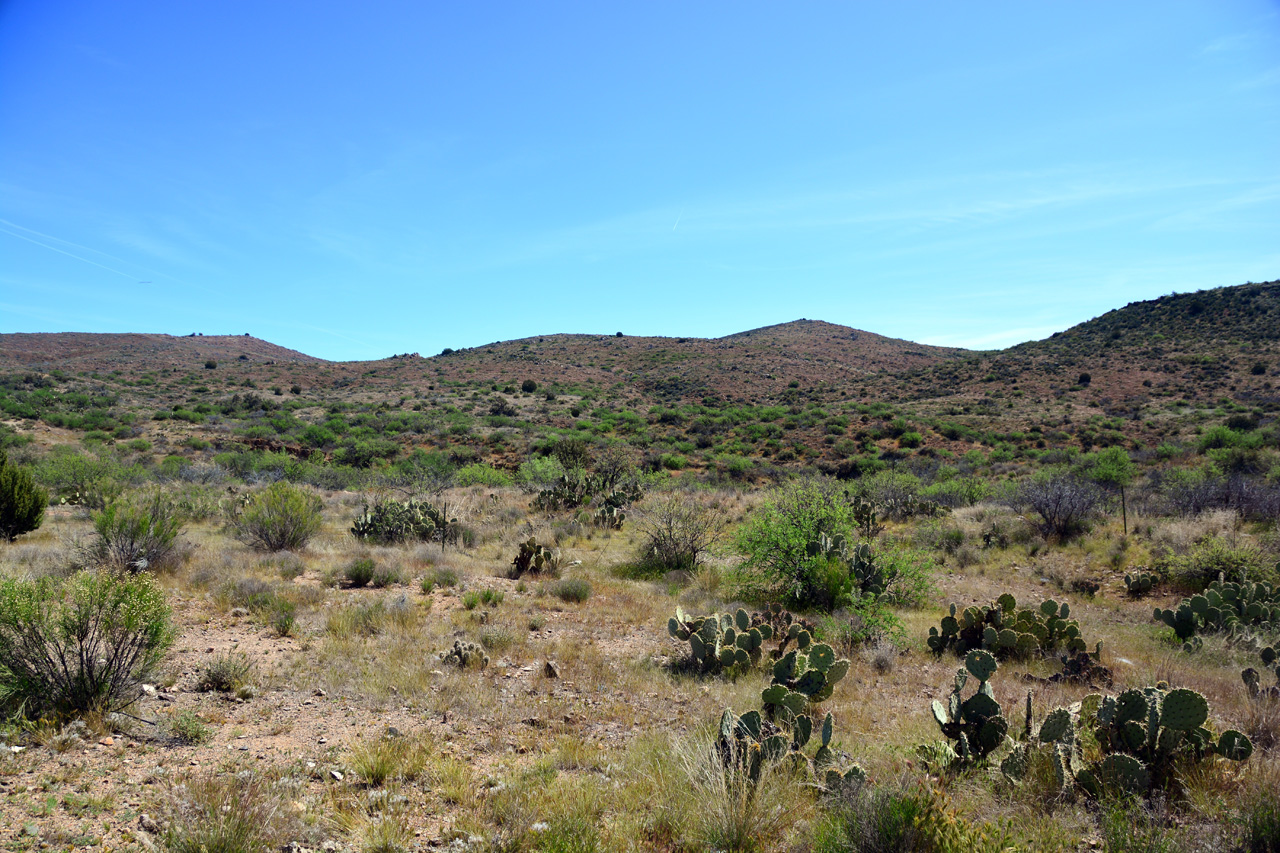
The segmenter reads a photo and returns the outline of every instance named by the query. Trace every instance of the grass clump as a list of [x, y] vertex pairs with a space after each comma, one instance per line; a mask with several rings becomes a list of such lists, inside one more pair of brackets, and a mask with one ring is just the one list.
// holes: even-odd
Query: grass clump
[[252, 662], [245, 654], [229, 652], [217, 656], [203, 668], [196, 686], [199, 692], [231, 692], [248, 683], [254, 668]]
[[552, 595], [567, 603], [583, 603], [592, 595], [592, 586], [587, 580], [579, 578], [566, 578], [555, 582], [550, 589]]
[[213, 731], [200, 716], [189, 710], [183, 710], [175, 715], [169, 725], [169, 730], [172, 737], [179, 742], [188, 745], [200, 745], [208, 742], [213, 736]]
[[163, 837], [164, 849], [172, 853], [274, 853], [293, 841], [310, 842], [315, 833], [289, 810], [282, 791], [257, 774], [220, 774], [186, 780], [168, 787], [160, 801], [159, 813], [166, 828]]

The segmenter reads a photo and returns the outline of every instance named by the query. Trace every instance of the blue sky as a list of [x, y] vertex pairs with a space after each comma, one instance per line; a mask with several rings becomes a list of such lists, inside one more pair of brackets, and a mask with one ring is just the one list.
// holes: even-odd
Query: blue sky
[[1280, 4], [1273, 2], [696, 3], [188, 2], [0, 0], [0, 331], [245, 332], [328, 359], [368, 359], [557, 332], [717, 336], [807, 316], [928, 343], [990, 348], [1041, 337], [1129, 302], [1167, 293], [1280, 278]]

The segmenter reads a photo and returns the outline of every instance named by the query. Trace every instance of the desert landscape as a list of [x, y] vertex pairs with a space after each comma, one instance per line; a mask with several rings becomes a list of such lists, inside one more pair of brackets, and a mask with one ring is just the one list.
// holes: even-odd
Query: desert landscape
[[0, 533], [0, 666], [4, 715], [0, 776], [0, 834], [7, 849], [253, 850], [1268, 851], [1280, 845], [1280, 528], [1280, 282], [1225, 287], [1129, 304], [1043, 340], [991, 352], [927, 346], [809, 319], [713, 339], [558, 334], [364, 362], [329, 362], [241, 334], [0, 333]]

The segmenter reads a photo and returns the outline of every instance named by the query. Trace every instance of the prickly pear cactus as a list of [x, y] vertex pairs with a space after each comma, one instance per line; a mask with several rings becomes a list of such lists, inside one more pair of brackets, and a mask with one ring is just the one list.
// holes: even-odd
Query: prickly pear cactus
[[831, 697], [834, 688], [847, 674], [851, 663], [846, 659], [837, 659], [832, 646], [821, 644], [808, 644], [803, 648], [790, 651], [774, 662], [772, 684], [761, 693], [763, 706], [770, 717], [790, 718], [799, 715], [811, 705], [820, 703]]
[[1186, 598], [1175, 608], [1166, 609], [1154, 608], [1153, 618], [1173, 628], [1179, 639], [1186, 641], [1198, 634], [1241, 632], [1245, 628], [1267, 635], [1280, 633], [1280, 589], [1268, 583], [1236, 583], [1219, 580], [1212, 583], [1203, 593]]
[[1138, 570], [1132, 573], [1126, 573], [1124, 580], [1128, 595], [1134, 598], [1139, 598], [1150, 593], [1156, 581], [1155, 577], [1150, 571]]
[[507, 575], [512, 579], [516, 579], [526, 573], [548, 574], [555, 575], [560, 569], [560, 556], [558, 552], [537, 543], [533, 537], [522, 543]]
[[[720, 717], [717, 749], [726, 768], [734, 767], [753, 784], [758, 783], [763, 769], [768, 764], [784, 763], [821, 787], [832, 787], [865, 780], [865, 772], [832, 746], [834, 723], [830, 712], [820, 721], [806, 714], [798, 714], [783, 720], [776, 721], [756, 710], [750, 711], [739, 717], [727, 709]], [[817, 750], [811, 755], [806, 751], [809, 744], [817, 741]]]
[[764, 644], [774, 635], [769, 625], [752, 625], [749, 615], [741, 608], [734, 614], [713, 614], [701, 617], [690, 616], [677, 607], [676, 615], [668, 620], [668, 633], [676, 641], [689, 643], [691, 660], [703, 672], [719, 673], [726, 670], [742, 671], [759, 663], [763, 657]]
[[938, 627], [931, 627], [926, 643], [937, 655], [951, 649], [960, 655], [979, 647], [1002, 659], [1060, 654], [1073, 655], [1087, 651], [1087, 646], [1081, 635], [1078, 622], [1069, 618], [1070, 605], [1050, 600], [1044, 601], [1038, 607], [1019, 609], [1013, 595], [1006, 593], [986, 607], [972, 606], [961, 610], [953, 603]]
[[1184, 688], [1172, 689], [1160, 686], [1127, 690], [1114, 697], [1100, 697], [1081, 711], [1082, 724], [1090, 723], [1104, 758], [1078, 772], [1075, 779], [1091, 795], [1100, 796], [1107, 791], [1144, 794], [1171, 787], [1184, 766], [1218, 757], [1236, 761], [1246, 760], [1252, 752], [1252, 744], [1246, 736], [1234, 730], [1225, 731], [1216, 741], [1206, 725], [1209, 715], [1208, 701], [1198, 692]]
[[[936, 700], [932, 701], [932, 713], [944, 736], [956, 742], [954, 749], [958, 761], [965, 766], [983, 761], [1004, 743], [1009, 728], [999, 703], [995, 700], [989, 680], [999, 668], [995, 657], [985, 650], [973, 650], [967, 655], [964, 668], [957, 671], [952, 692], [946, 703]], [[965, 700], [962, 692], [971, 677], [978, 680], [978, 690]]]

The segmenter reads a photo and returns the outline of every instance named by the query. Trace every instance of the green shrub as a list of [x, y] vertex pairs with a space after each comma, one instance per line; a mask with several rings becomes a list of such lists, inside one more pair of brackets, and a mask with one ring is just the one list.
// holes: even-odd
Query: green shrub
[[1227, 582], [1263, 581], [1274, 584], [1278, 579], [1275, 565], [1259, 548], [1247, 543], [1237, 545], [1219, 536], [1210, 536], [1194, 546], [1189, 554], [1180, 557], [1171, 555], [1158, 561], [1155, 568], [1180, 588], [1193, 591], [1203, 591], [1222, 574]]
[[160, 492], [131, 501], [119, 499], [111, 502], [93, 518], [95, 537], [87, 546], [86, 556], [88, 561], [101, 567], [131, 571], [156, 570], [165, 566], [173, 557], [182, 527], [182, 520], [171, 502]]
[[119, 711], [133, 703], [141, 695], [141, 683], [153, 675], [174, 638], [163, 593], [149, 575], [124, 576], [81, 572], [64, 581], [3, 579], [0, 587], [0, 707], [35, 718], [47, 715], [68, 716]]
[[520, 465], [515, 478], [516, 484], [527, 489], [536, 491], [552, 488], [560, 478], [564, 476], [566, 472], [564, 466], [556, 456], [535, 456]]
[[184, 710], [177, 713], [169, 724], [169, 730], [172, 737], [181, 743], [189, 745], [199, 745], [207, 742], [213, 737], [213, 731], [200, 716], [190, 710]]
[[590, 596], [592, 592], [591, 584], [583, 578], [567, 578], [557, 581], [551, 588], [551, 593], [564, 602], [578, 603], [585, 602]]
[[513, 481], [511, 475], [506, 472], [483, 463], [473, 463], [458, 470], [456, 477], [456, 484], [461, 487], [477, 485], [496, 488], [510, 486]]
[[9, 462], [4, 451], [0, 449], [0, 539], [11, 542], [21, 535], [38, 529], [42, 525], [44, 509], [48, 501], [48, 495], [37, 486], [30, 472]]
[[345, 576], [351, 587], [365, 587], [373, 580], [375, 572], [375, 562], [369, 558], [360, 558], [349, 564], [345, 571]]
[[283, 550], [298, 550], [304, 547], [307, 541], [319, 531], [322, 523], [321, 513], [322, 502], [319, 497], [303, 489], [284, 482], [278, 482], [252, 496], [245, 507], [232, 517], [230, 527], [236, 538], [256, 549], [271, 552]]
[[802, 480], [790, 483], [771, 493], [741, 527], [737, 541], [738, 547], [745, 555], [743, 570], [759, 575], [793, 606], [806, 609], [829, 599], [830, 573], [829, 559], [823, 554], [810, 553], [809, 546], [821, 536], [851, 538], [854, 522], [852, 506], [846, 495], [829, 480]]

